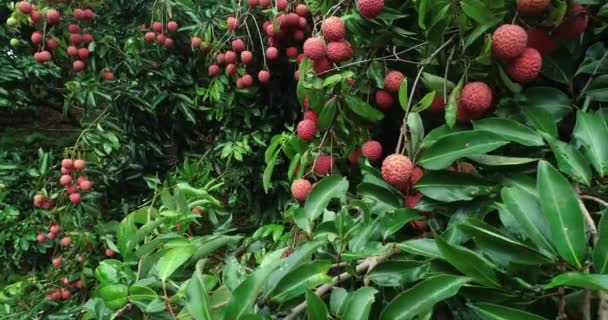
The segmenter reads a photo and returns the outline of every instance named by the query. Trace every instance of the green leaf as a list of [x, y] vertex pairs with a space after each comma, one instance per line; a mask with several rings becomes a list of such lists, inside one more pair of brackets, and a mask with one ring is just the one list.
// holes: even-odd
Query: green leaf
[[332, 314], [337, 316], [341, 316], [343, 314], [344, 308], [349, 297], [349, 293], [343, 288], [339, 287], [334, 287], [331, 293], [330, 298], [330, 309]]
[[556, 123], [564, 118], [571, 111], [570, 100], [569, 96], [561, 90], [551, 87], [536, 87], [525, 90], [524, 94], [527, 100], [521, 105], [522, 111], [531, 108], [537, 108], [546, 111], [550, 116], [554, 123]]
[[588, 87], [587, 91], [585, 92], [585, 96], [590, 98], [595, 101], [602, 102], [608, 102], [608, 75], [602, 75], [593, 79]]
[[478, 163], [489, 166], [508, 166], [519, 165], [538, 161], [540, 158], [530, 158], [514, 157], [510, 157], [490, 155], [479, 155], [477, 156], [471, 156], [466, 158]]
[[427, 197], [435, 200], [444, 202], [465, 201], [472, 200], [479, 196], [491, 194], [495, 191], [495, 184], [488, 181], [469, 174], [445, 171], [429, 171], [423, 177], [415, 186], [416, 189]]
[[429, 108], [434, 100], [436, 95], [436, 91], [432, 91], [428, 93], [414, 106], [410, 112], [417, 113], [421, 112]]
[[148, 287], [140, 285], [133, 285], [129, 287], [128, 298], [130, 302], [136, 305], [141, 309], [146, 309], [152, 301], [159, 298], [159, 297], [154, 290]]
[[469, 278], [449, 275], [439, 275], [430, 278], [419, 283], [413, 287], [403, 292], [393, 299], [384, 309], [380, 315], [380, 320], [407, 320], [414, 319], [416, 316], [423, 315], [432, 310], [434, 305], [457, 294], [461, 287], [469, 281]]
[[420, 146], [420, 149], [425, 149], [429, 147], [435, 143], [442, 138], [452, 133], [466, 131], [459, 127], [455, 127], [451, 128], [446, 125], [442, 125], [435, 128], [430, 131], [424, 138]]
[[608, 57], [606, 57], [606, 52], [608, 52], [605, 43], [601, 42], [597, 42], [592, 45], [588, 47], [583, 61], [578, 68], [576, 72], [577, 75], [582, 73], [591, 74], [595, 73], [602, 74], [608, 72]]
[[407, 125], [409, 129], [410, 137], [409, 142], [411, 147], [412, 153], [415, 153], [419, 144], [424, 137], [424, 127], [422, 119], [419, 113], [415, 112], [411, 112], [408, 116], [407, 121]]
[[196, 320], [211, 320], [212, 318], [211, 303], [210, 305], [209, 297], [203, 276], [200, 270], [196, 270], [188, 283], [187, 290], [186, 307], [190, 315]]
[[375, 294], [379, 291], [372, 287], [363, 287], [358, 289], [352, 295], [349, 299], [345, 306], [345, 311], [342, 320], [368, 320], [372, 305], [375, 300]]
[[537, 186], [537, 190], [539, 194], [542, 209], [546, 219], [549, 223], [552, 243], [562, 258], [572, 265], [581, 268], [587, 254], [587, 240], [585, 236], [585, 227], [583, 217], [576, 194], [567, 179], [560, 174], [553, 166], [543, 160], [538, 163]]
[[183, 246], [181, 247], [177, 247], [169, 250], [162, 255], [158, 261], [156, 267], [157, 265], [158, 273], [160, 278], [163, 282], [167, 280], [179, 267], [189, 260], [194, 253], [196, 249], [194, 246]]
[[492, 11], [487, 8], [483, 1], [477, 0], [464, 0], [460, 3], [464, 13], [469, 17], [475, 21], [480, 24], [485, 24], [494, 20], [494, 15]]
[[481, 120], [473, 122], [473, 127], [477, 130], [485, 130], [500, 135], [505, 139], [514, 142], [527, 146], [541, 146], [545, 144], [541, 136], [535, 131], [517, 121], [504, 118], [486, 118]]
[[453, 128], [456, 122], [458, 104], [464, 83], [465, 78], [463, 75], [456, 86], [449, 94], [445, 111], [445, 121], [448, 127]]
[[553, 278], [549, 284], [545, 285], [545, 289], [549, 289], [566, 286], [584, 288], [603, 291], [608, 293], [608, 275], [604, 274], [594, 274], [574, 272], [560, 274]]
[[570, 176], [578, 182], [586, 185], [590, 185], [592, 172], [587, 161], [581, 153], [574, 146], [554, 138], [545, 133], [541, 133], [551, 148], [556, 157], [559, 169]]
[[229, 320], [237, 320], [252, 312], [253, 307], [266, 280], [276, 268], [276, 263], [262, 268], [249, 275], [246, 280], [241, 283], [232, 293], [232, 296], [226, 306], [225, 305], [224, 319]]
[[326, 131], [330, 126], [334, 120], [338, 106], [338, 102], [336, 98], [331, 98], [324, 106], [319, 113], [319, 117], [317, 125], [319, 131]]
[[327, 273], [331, 266], [331, 262], [328, 260], [318, 260], [301, 265], [296, 268], [281, 279], [273, 292], [272, 299], [280, 303], [283, 303], [299, 296], [305, 293], [306, 289], [310, 289], [323, 284], [329, 283], [333, 280]]
[[446, 95], [444, 88], [444, 84], [448, 92], [452, 92], [450, 91], [455, 88], [455, 84], [449, 80], [447, 80], [441, 76], [437, 76], [426, 72], [423, 72], [421, 79], [422, 82], [428, 89], [437, 93], [436, 95], [442, 97]]
[[[344, 201], [346, 196], [346, 192], [348, 191], [349, 183], [347, 179], [336, 175], [332, 175], [324, 178], [319, 182], [309, 195], [305, 203], [304, 209], [305, 211], [306, 219], [311, 223], [322, 214], [325, 208], [327, 207], [331, 200], [335, 198]], [[310, 230], [304, 230], [311, 234]]]
[[387, 239], [391, 235], [395, 233], [405, 226], [409, 222], [418, 220], [424, 218], [419, 215], [417, 211], [412, 209], [406, 208], [401, 208], [399, 209], [388, 213], [384, 216], [377, 219], [376, 222], [380, 231], [382, 232], [383, 239]]
[[384, 114], [380, 111], [370, 105], [366, 102], [354, 96], [346, 95], [344, 98], [348, 107], [356, 114], [368, 120], [373, 121], [378, 121], [384, 119]]
[[268, 159], [266, 167], [264, 170], [263, 177], [263, 184], [264, 190], [267, 194], [269, 190], [271, 185], [271, 180], [278, 157], [280, 153], [280, 149], [276, 149], [272, 154], [270, 158]]
[[480, 255], [464, 247], [447, 243], [442, 237], [438, 236], [436, 238], [436, 243], [441, 253], [442, 257], [456, 269], [465, 275], [471, 277], [476, 282], [485, 286], [499, 288], [500, 284], [495, 266]]
[[466, 131], [453, 133], [443, 137], [436, 142], [423, 152], [418, 163], [423, 167], [430, 170], [437, 170], [446, 168], [451, 165], [454, 161], [464, 157], [480, 155], [494, 150], [509, 143], [499, 135], [484, 131], [471, 130], [473, 131]]
[[407, 112], [408, 102], [409, 102], [408, 91], [408, 82], [406, 77], [401, 83], [398, 92], [398, 98], [401, 106], [403, 110]]
[[402, 198], [398, 195], [380, 186], [366, 182], [362, 182], [357, 188], [357, 193], [366, 204], [368, 204], [370, 210], [379, 216], [383, 216], [388, 213], [403, 207], [402, 202], [403, 204]]
[[403, 251], [411, 254], [423, 256], [429, 258], [442, 258], [441, 253], [434, 239], [418, 239], [414, 240], [408, 240], [397, 245]]
[[607, 210], [603, 210], [601, 218], [597, 227], [598, 231], [599, 238], [595, 246], [593, 256], [593, 266], [595, 273], [608, 274], [608, 217]]
[[307, 289], [306, 292], [306, 298], [308, 317], [309, 320], [323, 320], [328, 318], [328, 312], [326, 304], [315, 294], [311, 290]]
[[478, 247], [485, 251], [489, 257], [503, 265], [508, 265], [512, 263], [527, 265], [536, 265], [552, 263], [554, 261], [539, 252], [517, 241], [506, 236], [496, 228], [476, 218], [470, 218], [464, 223], [458, 226], [464, 233], [473, 238]]
[[426, 275], [430, 268], [430, 264], [424, 262], [409, 260], [405, 261], [390, 261], [384, 262], [373, 268], [372, 271], [367, 274], [367, 278], [379, 286], [390, 287], [398, 287], [408, 283], [423, 279]]
[[599, 114], [586, 113], [578, 110], [577, 115], [576, 125], [573, 133], [576, 139], [584, 145], [585, 153], [595, 169], [601, 176], [605, 176], [608, 172], [608, 147], [605, 142], [608, 141], [608, 130]]
[[521, 310], [493, 304], [485, 303], [478, 303], [470, 306], [471, 308], [477, 312], [481, 319], [486, 320], [547, 320], [546, 318], [526, 312]]
[[108, 307], [113, 310], [117, 310], [124, 306], [128, 301], [128, 286], [121, 284], [108, 284], [101, 287], [97, 289], [96, 294], [99, 298], [101, 298]]
[[536, 128], [541, 131], [544, 132], [553, 137], [557, 137], [557, 127], [549, 112], [548, 112], [543, 109], [531, 106], [525, 107], [527, 108], [522, 108], [522, 112], [525, 116], [532, 124]]

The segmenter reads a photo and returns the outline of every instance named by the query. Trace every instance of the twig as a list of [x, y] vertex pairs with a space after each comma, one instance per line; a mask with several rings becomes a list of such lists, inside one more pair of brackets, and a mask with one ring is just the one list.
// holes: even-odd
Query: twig
[[112, 315], [111, 320], [117, 319], [119, 317], [123, 315], [126, 311], [131, 309], [132, 306], [131, 303], [127, 303], [126, 305], [119, 309]]
[[596, 202], [601, 205], [605, 207], [608, 207], [608, 202], [605, 201], [601, 199], [594, 196], [581, 194], [580, 193], [579, 198], [584, 199], [591, 200]]
[[597, 228], [595, 224], [595, 222], [591, 216], [591, 215], [585, 206], [582, 200], [579, 199], [579, 204], [590, 233], [592, 238], [593, 243], [594, 245], [597, 243], [598, 239], [598, 233]]
[[[357, 275], [365, 271], [370, 272], [376, 265], [385, 261], [400, 251], [398, 248], [393, 248], [391, 251], [384, 255], [377, 257], [373, 257], [365, 259], [364, 261], [357, 265], [356, 270]], [[323, 285], [318, 288], [315, 292], [317, 296], [321, 297], [334, 288], [338, 284], [351, 278], [353, 275], [347, 272], [345, 272], [333, 278], [332, 283]], [[295, 306], [291, 311], [283, 320], [293, 320], [308, 307], [306, 301], [305, 301]]]

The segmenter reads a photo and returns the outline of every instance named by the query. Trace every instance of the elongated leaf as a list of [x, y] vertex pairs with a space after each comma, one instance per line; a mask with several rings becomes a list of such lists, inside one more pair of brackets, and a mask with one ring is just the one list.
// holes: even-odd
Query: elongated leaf
[[391, 235], [398, 231], [408, 223], [414, 221], [419, 220], [424, 218], [419, 215], [417, 211], [412, 209], [406, 208], [401, 208], [380, 218], [378, 218], [375, 222], [382, 234], [383, 239], [387, 239]]
[[211, 320], [212, 318], [211, 307], [208, 294], [202, 274], [197, 269], [188, 283], [187, 290], [186, 308], [187, 308], [190, 315], [196, 320]]
[[576, 194], [567, 180], [550, 164], [543, 160], [538, 164], [537, 189], [539, 195], [542, 209], [546, 219], [549, 223], [552, 243], [561, 257], [569, 263], [579, 268], [581, 267], [587, 254], [587, 241], [585, 235], [585, 227], [582, 214]]
[[384, 114], [370, 105], [366, 102], [354, 96], [350, 95], [346, 95], [344, 98], [348, 107], [356, 114], [368, 120], [373, 121], [378, 121], [384, 118]]
[[274, 271], [277, 266], [276, 263], [262, 268], [249, 275], [244, 282], [232, 292], [232, 296], [225, 308], [224, 319], [236, 320], [240, 319], [252, 311], [252, 308], [255, 303], [264, 283], [270, 274]]
[[557, 137], [557, 127], [555, 122], [552, 118], [549, 112], [541, 108], [533, 106], [527, 106], [521, 110], [528, 120], [532, 123], [534, 127], [540, 131], [545, 133], [553, 137]]
[[430, 258], [442, 258], [441, 253], [434, 239], [418, 239], [414, 240], [408, 240], [397, 245], [403, 251], [411, 254], [418, 255]]
[[331, 266], [331, 262], [327, 260], [318, 260], [304, 264], [295, 269], [280, 280], [273, 292], [275, 293], [272, 297], [272, 299], [280, 303], [290, 300], [300, 295], [305, 293], [306, 289], [309, 289], [325, 283], [330, 283], [332, 279], [327, 273]]
[[381, 264], [372, 269], [367, 275], [368, 278], [377, 285], [388, 287], [397, 287], [405, 284], [423, 279], [428, 271], [429, 271], [430, 263], [410, 260], [404, 261], [388, 261]]
[[310, 223], [320, 216], [331, 200], [335, 198], [339, 199], [343, 201], [349, 186], [348, 179], [334, 175], [323, 178], [319, 183], [318, 183], [309, 195], [307, 199], [304, 208], [306, 217]]
[[458, 101], [459, 101], [465, 79], [465, 76], [463, 75], [454, 89], [450, 93], [448, 97], [444, 116], [446, 125], [451, 128], [455, 126], [457, 115]]
[[420, 146], [421, 149], [425, 149], [429, 147], [436, 142], [445, 136], [457, 132], [466, 131], [460, 127], [455, 127], [451, 128], [446, 125], [442, 125], [431, 130], [424, 138]]
[[500, 283], [498, 279], [498, 275], [494, 265], [481, 256], [467, 248], [460, 246], [449, 244], [438, 235], [435, 240], [443, 258], [455, 268], [465, 275], [471, 277], [476, 282], [483, 285], [491, 287], [500, 287]]
[[510, 141], [529, 146], [541, 146], [545, 144], [541, 136], [535, 131], [517, 121], [504, 118], [486, 118], [473, 123], [473, 125], [476, 130], [485, 130], [497, 134]]
[[195, 251], [195, 247], [191, 246], [184, 246], [171, 249], [161, 256], [157, 263], [157, 267], [159, 276], [161, 280], [166, 281], [173, 273], [176, 270], [187, 261], [188, 261]]
[[605, 141], [608, 141], [608, 127], [605, 126], [601, 117], [599, 114], [586, 113], [580, 110], [577, 114], [576, 126], [573, 133], [577, 140], [583, 144], [585, 148], [585, 153], [596, 171], [602, 176], [605, 176], [608, 172], [608, 146]]
[[572, 272], [570, 273], [564, 273], [557, 276], [552, 279], [550, 283], [545, 286], [546, 289], [548, 289], [565, 286], [573, 287], [577, 287], [603, 291], [608, 292], [608, 275], [604, 274], [592, 274], [576, 272]]
[[408, 320], [431, 311], [434, 305], [457, 294], [461, 287], [471, 280], [469, 278], [449, 275], [439, 275], [423, 281], [400, 294], [396, 297], [385, 307], [380, 316], [380, 320]]
[[455, 133], [445, 136], [436, 142], [423, 152], [418, 163], [423, 167], [432, 170], [437, 170], [446, 168], [456, 160], [464, 157], [480, 155], [494, 150], [508, 143], [505, 139], [498, 135], [484, 131], [478, 131], [474, 130]]
[[332, 291], [330, 297], [330, 309], [332, 314], [337, 316], [341, 316], [343, 314], [344, 308], [349, 297], [350, 297], [350, 293], [343, 288], [339, 287], [335, 287]]
[[306, 298], [308, 317], [309, 320], [322, 320], [327, 319], [328, 315], [327, 305], [315, 294], [311, 290], [307, 289], [306, 292]]
[[526, 312], [521, 310], [493, 304], [485, 303], [478, 303], [471, 306], [483, 320], [547, 320], [546, 318]]
[[495, 185], [490, 182], [468, 174], [442, 171], [443, 172], [429, 171], [423, 177], [415, 186], [416, 190], [424, 194], [425, 196], [438, 201], [447, 202], [471, 200], [478, 196], [490, 194], [495, 191]]
[[369, 314], [371, 310], [372, 305], [375, 300], [375, 294], [379, 291], [372, 287], [362, 287], [357, 290], [349, 299], [345, 307], [345, 311], [342, 320], [366, 320], [369, 318]]
[[510, 157], [490, 155], [480, 155], [478, 156], [471, 156], [467, 158], [478, 163], [490, 166], [506, 166], [519, 165], [534, 162], [540, 160], [537, 158], [532, 158]]
[[552, 87], [534, 87], [526, 90], [524, 94], [526, 97], [526, 102], [522, 104], [521, 108], [524, 110], [534, 108], [540, 109], [548, 113], [553, 123], [555, 123], [563, 119], [571, 110], [570, 99], [567, 94], [560, 90]]
[[550, 146], [556, 157], [559, 169], [570, 176], [577, 181], [586, 185], [590, 185], [591, 179], [591, 170], [587, 161], [581, 153], [573, 146], [569, 144], [553, 138], [547, 134], [541, 133]]
[[594, 265], [593, 266], [596, 273], [608, 274], [608, 210], [603, 210], [601, 219], [598, 225], [598, 232], [599, 238], [595, 246], [594, 250], [593, 261]]
[[325, 104], [323, 108], [319, 114], [318, 124], [318, 130], [322, 132], [327, 130], [334, 120], [336, 113], [338, 105], [337, 99], [332, 98]]

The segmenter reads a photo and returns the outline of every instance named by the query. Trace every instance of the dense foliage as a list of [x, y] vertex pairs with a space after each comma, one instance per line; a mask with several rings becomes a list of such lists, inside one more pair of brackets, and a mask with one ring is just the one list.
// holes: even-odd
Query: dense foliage
[[608, 172], [608, 50], [606, 46], [608, 7], [602, 0], [301, 0], [161, 0], [149, 1], [42, 0], [0, 3], [0, 224], [0, 318], [5, 319], [423, 319], [539, 320], [544, 319], [608, 319], [608, 195], [605, 177]]

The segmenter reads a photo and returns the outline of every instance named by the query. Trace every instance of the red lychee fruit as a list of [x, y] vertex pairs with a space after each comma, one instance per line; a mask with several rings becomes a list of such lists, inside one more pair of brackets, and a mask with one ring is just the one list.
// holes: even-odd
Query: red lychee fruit
[[259, 3], [259, 1], [257, 0], [248, 0], [248, 5], [251, 7], [256, 7]]
[[74, 161], [74, 168], [79, 171], [85, 169], [87, 165], [85, 160], [79, 159], [78, 159]]
[[426, 220], [419, 220], [411, 222], [409, 224], [411, 228], [419, 232], [423, 232], [428, 229], [428, 221]]
[[317, 74], [326, 73], [324, 72], [330, 71], [333, 67], [332, 63], [327, 59], [327, 58], [323, 57], [321, 59], [313, 60], [313, 68]]
[[235, 64], [228, 64], [226, 67], [225, 72], [227, 76], [231, 76], [236, 74], [237, 70], [237, 68]]
[[231, 45], [234, 52], [239, 53], [245, 50], [245, 44], [242, 39], [236, 39], [232, 41]]
[[241, 63], [246, 64], [244, 65], [250, 64], [253, 60], [253, 55], [251, 51], [243, 51], [242, 53], [241, 51], [240, 59]]
[[36, 32], [38, 31], [31, 33], [31, 42], [34, 44], [42, 44], [43, 38], [43, 36], [41, 32]]
[[510, 62], [506, 67], [506, 71], [509, 76], [514, 80], [521, 83], [529, 82], [535, 80], [539, 76], [542, 65], [542, 57], [540, 53], [535, 49], [531, 48], [527, 48], [522, 54]]
[[551, 0], [517, 0], [517, 11], [523, 15], [534, 16], [538, 15], [542, 13], [547, 9], [551, 2]]
[[60, 240], [60, 245], [64, 247], [66, 247], [70, 245], [72, 240], [71, 241], [71, 237], [65, 237]]
[[93, 185], [91, 181], [88, 180], [84, 180], [79, 183], [80, 190], [85, 192], [91, 190], [92, 186]]
[[350, 43], [345, 40], [336, 41], [330, 42], [327, 46], [327, 55], [330, 60], [334, 62], [341, 62], [349, 60], [353, 55], [353, 50]]
[[222, 65], [226, 63], [225, 54], [221, 53], [217, 55], [216, 60], [217, 64]]
[[69, 299], [71, 295], [70, 291], [69, 291], [66, 289], [61, 289], [60, 291], [61, 299], [65, 299], [63, 300]]
[[49, 232], [48, 234], [47, 232], [47, 239], [52, 241], [53, 240], [56, 238], [56, 233]]
[[114, 76], [112, 72], [108, 70], [105, 70], [102, 75], [102, 78], [106, 81], [110, 81], [114, 80]]
[[271, 4], [271, 0], [259, 0], [259, 6], [263, 8], [268, 8], [270, 5]]
[[405, 77], [401, 72], [397, 71], [391, 71], [385, 76], [384, 83], [386, 91], [390, 92], [391, 93], [396, 93], [398, 92], [402, 82], [405, 78]]
[[292, 58], [292, 59], [297, 57], [298, 53], [298, 49], [295, 47], [288, 47], [286, 50], [286, 54], [288, 58]]
[[272, 61], [277, 59], [279, 55], [279, 52], [277, 48], [275, 47], [268, 47], [266, 51], [266, 57], [267, 59]]
[[361, 146], [361, 150], [362, 154], [368, 158], [370, 162], [374, 162], [378, 161], [382, 158], [383, 152], [383, 148], [380, 142], [373, 140], [371, 140], [366, 142]]
[[33, 23], [39, 23], [42, 19], [42, 14], [38, 11], [32, 11], [30, 15], [30, 17]]
[[[67, 169], [63, 167], [62, 167], [60, 171], [61, 171], [62, 174], [71, 174], [72, 170], [71, 169]], [[77, 48], [76, 51], [77, 53]]]
[[539, 51], [542, 56], [549, 55], [558, 47], [555, 42], [551, 37], [548, 31], [541, 29], [537, 28], [535, 29], [527, 29], [528, 41], [528, 47], [533, 48]]
[[151, 43], [155, 41], [156, 36], [154, 32], [146, 32], [144, 36], [144, 38], [147, 43]]
[[226, 23], [227, 21], [227, 26], [228, 30], [233, 31], [234, 31], [238, 28], [239, 24], [238, 20], [234, 17], [230, 16], [232, 17], [228, 17]]
[[159, 44], [164, 45], [165, 39], [166, 41], [166, 36], [163, 34], [159, 34], [156, 36], [156, 40]]
[[248, 74], [244, 74], [241, 79], [242, 79], [244, 87], [250, 87], [252, 86], [254, 81], [252, 76]]
[[383, 177], [386, 182], [400, 189], [406, 188], [409, 183], [410, 178], [413, 169], [413, 165], [409, 158], [403, 155], [399, 154], [392, 154], [385, 158], [382, 164], [381, 172]]
[[84, 10], [84, 13], [85, 19], [89, 20], [93, 20], [95, 17], [95, 15], [92, 9], [87, 8], [87, 9]]
[[44, 196], [40, 194], [36, 194], [33, 199], [33, 202], [36, 207], [40, 207], [45, 198]]
[[321, 29], [323, 36], [329, 41], [338, 41], [343, 39], [345, 35], [346, 28], [344, 23], [340, 17], [333, 16], [324, 20], [322, 24]]
[[90, 43], [94, 41], [94, 37], [90, 33], [86, 33], [82, 35], [82, 41], [85, 43]]
[[415, 194], [407, 196], [404, 202], [404, 206], [407, 208], [411, 208], [411, 209], [415, 208], [418, 202], [423, 198], [423, 194], [419, 193], [415, 193]]
[[213, 64], [208, 67], [208, 72], [210, 76], [214, 77], [218, 75], [220, 71], [219, 65]]
[[412, 171], [412, 173], [410, 177], [410, 182], [413, 186], [414, 185], [424, 176], [424, 174], [423, 170], [419, 167], [415, 167]]
[[68, 26], [68, 30], [70, 34], [75, 34], [80, 33], [80, 26], [77, 24], [71, 24]]
[[318, 120], [318, 115], [315, 111], [311, 110], [308, 110], [304, 112], [304, 114], [303, 119], [307, 120], [311, 120], [315, 122], [315, 124]]
[[364, 17], [371, 19], [376, 18], [383, 11], [384, 7], [384, 0], [358, 0], [358, 5], [359, 13]]
[[111, 257], [115, 255], [113, 254], [115, 254], [113, 250], [109, 248], [108, 247], [105, 251], [105, 255], [108, 257]]
[[273, 24], [269, 22], [264, 28], [264, 30], [269, 37], [270, 37], [274, 36], [275, 32], [275, 29]]
[[70, 42], [73, 44], [77, 45], [81, 43], [82, 39], [82, 38], [80, 34], [71, 34], [69, 38]]
[[295, 11], [296, 14], [301, 17], [306, 17], [308, 14], [308, 7], [304, 4], [300, 4], [296, 6]]
[[80, 58], [81, 59], [87, 59], [89, 55], [89, 50], [86, 48], [81, 48], [79, 49], [78, 50], [78, 55]]
[[52, 58], [51, 53], [48, 51], [42, 51], [40, 52], [35, 54], [34, 57], [37, 62], [41, 62], [42, 63], [50, 61]]
[[297, 42], [300, 42], [304, 40], [305, 39], [305, 35], [304, 31], [300, 30], [295, 30], [292, 35], [293, 39]]
[[200, 48], [202, 41], [202, 39], [198, 37], [193, 37], [191, 40], [191, 45], [192, 47], [197, 49]]
[[200, 214], [199, 215], [203, 214], [203, 212], [200, 208], [196, 207], [193, 207], [191, 211], [196, 214]]
[[291, 188], [292, 195], [296, 200], [301, 201], [305, 201], [312, 189], [312, 185], [308, 180], [304, 179], [297, 179], [292, 183]]
[[66, 192], [69, 196], [69, 194], [78, 192], [78, 185], [74, 184], [70, 184], [66, 186]]
[[155, 21], [157, 22], [153, 22], [151, 26], [152, 30], [153, 30], [158, 33], [162, 33], [163, 31], [163, 24], [161, 22]]
[[22, 13], [26, 14], [30, 14], [32, 11], [32, 6], [29, 2], [23, 1], [22, 1], [18, 3], [18, 10]]
[[270, 80], [270, 72], [266, 70], [260, 70], [258, 74], [258, 81], [263, 84], [265, 84], [269, 82]]
[[359, 163], [359, 158], [361, 157], [362, 153], [361, 148], [357, 148], [351, 155], [349, 158], [349, 160], [352, 166], [357, 166]]
[[299, 81], [300, 77], [300, 71], [298, 70], [294, 72], [294, 80]]
[[179, 24], [177, 22], [173, 21], [169, 21], [167, 24], [167, 30], [170, 32], [176, 32], [178, 30], [179, 26]]
[[60, 19], [60, 12], [54, 9], [50, 9], [46, 11], [47, 22], [52, 25], [59, 23]]
[[296, 61], [299, 65], [302, 62], [305, 57], [306, 56], [302, 53], [301, 53], [299, 54], [298, 54], [296, 58]]
[[480, 117], [489, 110], [492, 104], [493, 97], [491, 88], [483, 82], [477, 81], [475, 82], [470, 82], [465, 85], [462, 90], [458, 106], [458, 112], [457, 117], [464, 122], [472, 120]]
[[312, 60], [318, 60], [324, 58], [326, 49], [325, 47], [325, 43], [323, 39], [318, 37], [314, 37], [306, 40], [303, 45], [303, 51], [305, 56]]
[[73, 204], [77, 204], [81, 202], [81, 195], [78, 193], [73, 193], [69, 195], [69, 199]]
[[391, 108], [393, 106], [394, 100], [393, 96], [388, 92], [384, 90], [377, 90], [375, 94], [375, 101], [379, 108], [383, 110], [387, 110]]
[[55, 224], [54, 224], [50, 226], [49, 231], [52, 233], [56, 234], [62, 231], [62, 229], [59, 225]]
[[65, 186], [71, 183], [73, 178], [69, 175], [62, 175], [59, 180], [59, 181], [61, 185]]
[[61, 163], [62, 167], [67, 169], [70, 170], [74, 168], [74, 161], [71, 159], [63, 159]]
[[287, 8], [289, 4], [287, 0], [276, 0], [277, 5], [277, 9], [280, 11], [285, 11]]
[[278, 17], [277, 21], [282, 28], [289, 28], [297, 26], [299, 22], [299, 18], [300, 18], [297, 14], [293, 13], [289, 13]]
[[439, 96], [435, 96], [433, 100], [430, 107], [430, 110], [435, 113], [441, 113], [445, 111], [444, 97]]
[[504, 60], [509, 60], [517, 57], [524, 51], [527, 46], [528, 37], [526, 31], [518, 25], [510, 24], [504, 24], [497, 29], [493, 34], [492, 39], [492, 47], [494, 56]]
[[82, 20], [86, 18], [86, 15], [82, 9], [78, 8], [74, 8], [73, 11], [73, 18], [77, 20]]
[[569, 38], [573, 38], [577, 37], [586, 31], [588, 26], [589, 18], [586, 8], [578, 4], [573, 3], [569, 5], [567, 15], [561, 24], [555, 29], [554, 34], [563, 37]]
[[36, 238], [38, 242], [40, 242], [41, 243], [46, 241], [46, 236], [43, 234], [38, 234]]
[[316, 122], [308, 119], [307, 119], [300, 121], [297, 126], [296, 131], [299, 137], [306, 141], [312, 140], [315, 136], [317, 131], [317, 127]]
[[314, 171], [317, 175], [321, 175], [322, 176], [330, 174], [333, 170], [334, 164], [334, 159], [332, 156], [328, 155], [319, 155], [316, 159], [314, 166]]
[[166, 37], [163, 43], [164, 47], [168, 48], [172, 48], [174, 45], [174, 40], [172, 38]]
[[237, 61], [237, 56], [235, 52], [229, 50], [224, 53], [225, 61], [225, 63], [230, 64], [235, 64]]
[[52, 264], [56, 267], [57, 267], [61, 266], [62, 262], [62, 259], [60, 258], [53, 258], [52, 260]]
[[48, 38], [46, 42], [47, 48], [51, 50], [54, 50], [58, 48], [58, 44], [56, 40], [51, 38]]

